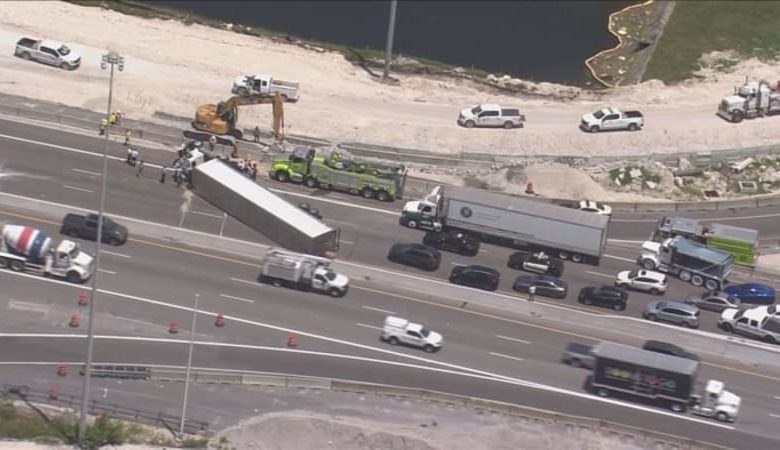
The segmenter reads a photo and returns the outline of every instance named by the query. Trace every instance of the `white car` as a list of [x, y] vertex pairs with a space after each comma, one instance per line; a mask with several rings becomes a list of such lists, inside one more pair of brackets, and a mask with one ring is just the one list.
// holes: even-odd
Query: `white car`
[[615, 286], [648, 292], [655, 295], [661, 294], [665, 292], [667, 288], [667, 278], [665, 274], [649, 270], [640, 269], [636, 270], [628, 270], [618, 273], [615, 282]]
[[467, 128], [482, 127], [502, 127], [506, 129], [520, 128], [524, 127], [525, 115], [520, 113], [519, 108], [509, 107], [505, 107], [495, 104], [480, 104], [461, 111], [458, 118], [458, 124]]
[[600, 215], [611, 216], [612, 210], [610, 206], [593, 201], [585, 200], [581, 200], [575, 208], [581, 211], [595, 213]]

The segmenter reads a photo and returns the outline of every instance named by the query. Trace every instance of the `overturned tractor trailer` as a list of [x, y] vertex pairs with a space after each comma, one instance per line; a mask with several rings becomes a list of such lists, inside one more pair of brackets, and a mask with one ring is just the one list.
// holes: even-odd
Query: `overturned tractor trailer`
[[445, 195], [441, 186], [437, 186], [422, 200], [406, 202], [398, 222], [404, 226], [426, 230], [457, 230], [473, 235], [483, 241], [503, 246], [531, 251], [544, 251], [560, 258], [589, 264], [598, 265], [606, 245], [609, 217], [516, 196], [463, 187], [448, 187]]
[[215, 159], [196, 166], [192, 173], [194, 190], [200, 196], [216, 207], [237, 219], [254, 230], [266, 236], [279, 245], [294, 251], [315, 255], [322, 255], [338, 251], [339, 243], [339, 230], [331, 228], [324, 223], [244, 176], [222, 161]]

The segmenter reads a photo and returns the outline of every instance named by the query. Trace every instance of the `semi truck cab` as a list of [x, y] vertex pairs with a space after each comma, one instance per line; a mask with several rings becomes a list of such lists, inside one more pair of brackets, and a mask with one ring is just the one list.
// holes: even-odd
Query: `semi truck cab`
[[406, 226], [410, 228], [417, 228], [427, 230], [439, 231], [443, 228], [443, 224], [441, 220], [441, 213], [443, 209], [443, 204], [444, 198], [441, 192], [441, 186], [436, 186], [432, 191], [421, 200], [408, 201], [404, 205], [399, 222], [402, 226]]
[[724, 389], [724, 383], [717, 380], [709, 380], [706, 385], [704, 390], [703, 395], [691, 395], [691, 412], [696, 415], [714, 418], [722, 422], [734, 422], [738, 415], [741, 402], [741, 398], [737, 395]]

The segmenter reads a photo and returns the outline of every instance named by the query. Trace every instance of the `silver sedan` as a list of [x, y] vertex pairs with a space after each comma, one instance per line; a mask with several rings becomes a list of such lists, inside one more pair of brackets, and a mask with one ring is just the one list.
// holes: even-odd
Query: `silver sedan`
[[739, 308], [740, 304], [740, 301], [722, 291], [707, 291], [697, 295], [694, 295], [686, 299], [685, 303], [696, 306], [700, 309], [714, 311], [719, 313], [728, 308]]

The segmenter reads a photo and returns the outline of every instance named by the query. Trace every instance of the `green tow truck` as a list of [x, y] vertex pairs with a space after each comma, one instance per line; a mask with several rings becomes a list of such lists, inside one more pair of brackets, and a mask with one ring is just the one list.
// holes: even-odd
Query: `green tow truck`
[[356, 159], [344, 151], [333, 149], [316, 149], [302, 146], [296, 148], [290, 153], [277, 156], [273, 161], [269, 176], [277, 181], [302, 183], [308, 187], [343, 191], [369, 198], [375, 198], [381, 201], [391, 201], [402, 198], [408, 169], [402, 165], [393, 165], [389, 163]]
[[734, 264], [750, 267], [755, 266], [755, 261], [758, 248], [758, 230], [713, 223], [704, 223], [697, 219], [682, 217], [660, 217], [656, 229], [651, 236], [652, 240], [660, 242], [667, 238], [678, 236], [683, 236], [712, 248], [726, 251], [734, 257]]

